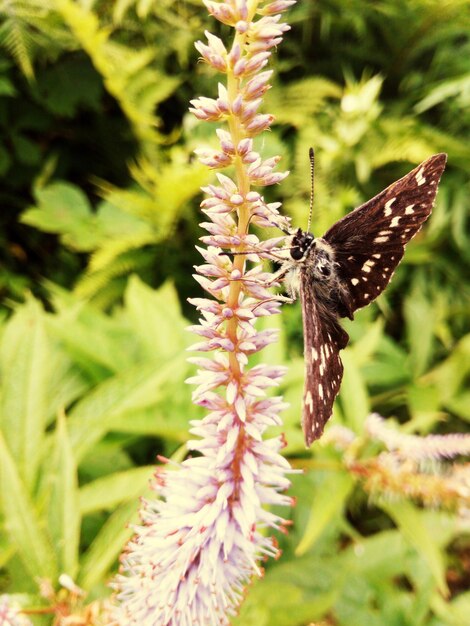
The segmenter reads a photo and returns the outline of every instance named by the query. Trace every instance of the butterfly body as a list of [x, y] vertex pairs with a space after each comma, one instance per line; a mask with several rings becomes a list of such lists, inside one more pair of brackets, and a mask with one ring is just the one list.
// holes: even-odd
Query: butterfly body
[[292, 236], [290, 246], [290, 259], [283, 264], [279, 274], [285, 279], [287, 289], [293, 300], [300, 296], [302, 307], [306, 371], [302, 423], [307, 446], [320, 437], [332, 411], [334, 400], [339, 390], [343, 372], [339, 351], [347, 345], [349, 337], [338, 321], [342, 317], [353, 319], [354, 311], [370, 303], [385, 289], [404, 253], [405, 245], [418, 231], [431, 212], [439, 181], [445, 167], [446, 154], [436, 154], [370, 200], [338, 221], [322, 237], [316, 238], [310, 233], [299, 229]]

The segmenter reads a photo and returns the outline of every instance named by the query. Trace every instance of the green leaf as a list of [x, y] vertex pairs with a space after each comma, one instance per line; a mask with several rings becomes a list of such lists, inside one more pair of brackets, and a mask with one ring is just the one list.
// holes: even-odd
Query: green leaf
[[78, 569], [78, 559], [81, 516], [80, 518], [77, 470], [74, 459], [73, 452], [67, 432], [65, 416], [59, 414], [54, 441], [54, 445], [51, 456], [46, 465], [45, 490], [51, 492], [47, 494], [48, 500], [48, 527], [56, 547], [60, 573], [68, 573], [74, 580]]
[[79, 188], [71, 184], [63, 182], [55, 182], [43, 188], [36, 188], [35, 193], [37, 206], [28, 208], [21, 216], [21, 221], [43, 231], [62, 235], [63, 243], [76, 251], [89, 251], [94, 249], [99, 235], [93, 225], [95, 221], [87, 197]]
[[126, 543], [133, 534], [131, 524], [137, 522], [138, 518], [137, 510], [138, 502], [128, 502], [119, 507], [108, 519], [82, 558], [78, 582], [81, 587], [88, 590], [103, 580], [118, 557]]
[[446, 407], [461, 418], [470, 423], [470, 391], [464, 391], [461, 393], [456, 395], [450, 399], [446, 403]]
[[387, 389], [393, 389], [406, 382], [411, 378], [408, 358], [406, 352], [402, 349], [389, 337], [384, 335], [381, 339], [376, 353], [373, 360], [363, 366], [362, 371], [364, 372], [366, 380], [372, 385], [384, 387]]
[[125, 294], [125, 309], [129, 316], [132, 326], [149, 356], [163, 360], [171, 357], [178, 352], [182, 351], [188, 346], [191, 339], [189, 333], [185, 332], [187, 321], [183, 318], [176, 289], [169, 281], [156, 291], [147, 286], [136, 276], [131, 276]]
[[95, 380], [100, 380], [111, 373], [120, 371], [131, 363], [133, 354], [129, 349], [136, 340], [113, 319], [90, 307], [80, 306], [78, 305], [63, 311], [61, 315], [49, 316], [48, 321], [48, 326], [55, 337], [61, 341], [62, 347], [77, 364], [82, 371], [87, 373], [89, 377]]
[[48, 382], [48, 392], [46, 400], [46, 414], [49, 423], [53, 421], [62, 409], [69, 406], [87, 392], [90, 386], [90, 381], [86, 379], [85, 372], [64, 352], [63, 348], [54, 343], [51, 347], [49, 358], [49, 366], [50, 374]]
[[43, 450], [46, 422], [46, 402], [49, 371], [48, 365], [49, 343], [44, 326], [44, 314], [39, 304], [32, 299], [18, 309], [6, 327], [0, 351], [0, 370], [2, 378], [1, 421], [2, 430], [10, 450], [16, 462], [19, 473], [30, 488], [35, 480], [38, 467]]
[[[468, 626], [470, 611], [470, 592], [466, 591], [456, 596], [451, 602], [447, 602], [439, 595], [435, 594], [431, 602], [431, 606], [435, 614], [443, 620], [439, 624], [444, 624], [447, 626]], [[434, 626], [434, 622], [432, 622], [432, 626]]]
[[313, 491], [312, 498], [312, 505], [308, 521], [302, 538], [296, 549], [296, 555], [301, 556], [311, 548], [318, 539], [326, 527], [331, 523], [337, 523], [340, 518], [347, 499], [353, 488], [355, 483], [351, 476], [347, 472], [332, 471], [330, 472], [321, 472], [322, 479], [317, 482]]
[[277, 563], [269, 567], [263, 579], [255, 580], [248, 597], [241, 607], [240, 614], [233, 621], [233, 626], [299, 626], [320, 618], [329, 612], [337, 599], [344, 581], [345, 570], [337, 561], [326, 556], [321, 559], [305, 557]]
[[354, 574], [375, 583], [379, 583], [384, 580], [402, 575], [405, 571], [407, 553], [409, 549], [401, 533], [397, 530], [386, 530], [369, 537], [360, 538], [347, 548], [345, 553], [349, 566], [354, 569]]
[[112, 474], [88, 483], [81, 487], [79, 495], [80, 501], [80, 509], [83, 515], [98, 511], [105, 509], [111, 509], [126, 500], [135, 500], [145, 492], [149, 490], [149, 484], [155, 470], [155, 466], [144, 466]]
[[8, 170], [10, 166], [12, 161], [9, 152], [2, 146], [0, 146], [0, 175], [4, 175]]
[[5, 76], [0, 76], [0, 96], [15, 96], [17, 95], [17, 91], [15, 88], [14, 84]]
[[184, 355], [179, 355], [159, 369], [153, 364], [138, 367], [106, 380], [98, 386], [73, 407], [69, 417], [69, 431], [73, 449], [78, 463], [100, 438], [113, 427], [113, 420], [115, 416], [120, 415], [133, 409], [146, 407], [157, 401], [165, 385], [184, 371]]
[[80, 108], [87, 111], [99, 109], [100, 99], [103, 95], [103, 87], [99, 74], [94, 70], [89, 61], [81, 55], [66, 55], [49, 65], [38, 73], [35, 97], [56, 116], [65, 117], [71, 117], [79, 114]]
[[342, 354], [342, 359], [344, 366], [344, 371], [342, 385], [340, 393], [341, 404], [346, 420], [346, 424], [353, 429], [356, 433], [362, 432], [364, 422], [370, 411], [370, 406], [368, 394], [364, 379], [360, 370], [354, 353], [347, 348]]
[[27, 166], [32, 166], [37, 165], [40, 163], [42, 155], [39, 146], [25, 136], [20, 134], [12, 134], [10, 138], [15, 151], [16, 156], [19, 162]]
[[412, 503], [403, 501], [390, 504], [381, 503], [380, 506], [394, 521], [404, 536], [420, 555], [427, 564], [439, 590], [443, 595], [447, 595], [449, 591], [447, 585], [445, 575], [445, 565], [443, 554], [439, 548], [434, 537], [429, 531], [427, 526], [424, 521], [423, 512], [420, 512]]
[[435, 385], [424, 384], [420, 381], [416, 381], [416, 383], [411, 385], [407, 388], [407, 397], [409, 409], [412, 417], [403, 427], [404, 431], [409, 432], [422, 431], [429, 432], [438, 420], [442, 419], [444, 415], [441, 409], [440, 395], [438, 390]]
[[35, 507], [22, 480], [16, 468], [11, 454], [3, 437], [0, 432], [0, 500], [5, 520], [5, 527], [9, 535], [32, 579], [35, 580], [40, 577], [56, 580], [58, 570], [53, 547], [51, 540], [45, 528], [45, 521], [40, 519], [37, 515]]
[[470, 370], [470, 334], [466, 334], [453, 349], [449, 357], [442, 362], [433, 370], [423, 378], [423, 382], [430, 382], [435, 384], [439, 390], [441, 398], [441, 402], [445, 403], [453, 398], [457, 393], [463, 384]]
[[351, 347], [356, 363], [361, 366], [368, 362], [376, 351], [383, 336], [384, 328], [384, 319], [380, 316], [379, 318], [365, 327], [365, 332], [354, 343]]
[[425, 296], [422, 286], [416, 282], [410, 294], [405, 301], [404, 311], [406, 323], [407, 338], [410, 348], [410, 362], [414, 377], [418, 377], [426, 370], [432, 355], [434, 331], [434, 327], [436, 320], [436, 311], [429, 300]]

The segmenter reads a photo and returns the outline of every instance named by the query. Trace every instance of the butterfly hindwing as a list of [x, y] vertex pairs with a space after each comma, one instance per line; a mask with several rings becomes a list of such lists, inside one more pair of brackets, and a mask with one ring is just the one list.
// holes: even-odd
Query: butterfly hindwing
[[444, 170], [446, 162], [446, 154], [437, 154], [427, 160], [373, 198], [341, 219], [328, 230], [323, 238], [334, 248], [338, 277], [349, 294], [349, 314], [371, 302], [385, 289], [404, 253], [405, 246], [418, 231], [431, 212], [440, 178]]
[[302, 306], [304, 339], [305, 381], [303, 403], [302, 425], [307, 445], [310, 446], [312, 442], [320, 437], [326, 423], [332, 414], [333, 404], [340, 387], [343, 373], [343, 367], [339, 354], [340, 349], [345, 347], [349, 338], [347, 334], [318, 302], [308, 271], [300, 271], [300, 294]]

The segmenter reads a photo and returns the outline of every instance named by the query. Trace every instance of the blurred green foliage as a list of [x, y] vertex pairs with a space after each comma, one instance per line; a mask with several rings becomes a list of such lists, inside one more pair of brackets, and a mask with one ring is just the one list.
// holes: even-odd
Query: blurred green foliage
[[[26, 594], [30, 605], [38, 605], [37, 577], [49, 578], [55, 584], [64, 571], [95, 598], [103, 597], [138, 506], [137, 496], [146, 493], [156, 453], [182, 458], [189, 420], [200, 416], [183, 381], [187, 375], [185, 317], [195, 317], [185, 298], [201, 294], [190, 273], [197, 257], [199, 187], [210, 180], [210, 174], [191, 158], [194, 147], [214, 141], [212, 125], [198, 123], [187, 114], [189, 98], [216, 93], [216, 78], [198, 60], [193, 45], [205, 28], [218, 29], [198, 0], [119, 0], [113, 3], [96, 0], [0, 0], [0, 160], [2, 213], [0, 235], [0, 293], [3, 299], [0, 354], [2, 435], [0, 441], [2, 522], [8, 539], [0, 539], [0, 586], [5, 592]], [[449, 158], [432, 218], [411, 245], [386, 294], [345, 325], [353, 341], [344, 353], [345, 377], [332, 421], [362, 434], [364, 419], [372, 409], [397, 419], [403, 432], [461, 432], [470, 421], [469, 181], [470, 143], [470, 5], [464, 0], [302, 1], [287, 16], [293, 28], [275, 56], [276, 75], [264, 109], [277, 115], [273, 131], [260, 138], [259, 148], [265, 155], [280, 154], [291, 175], [284, 184], [269, 192], [269, 200], [280, 199], [296, 224], [305, 225], [309, 191], [308, 146], [315, 145], [317, 156], [314, 232], [319, 235], [334, 221], [436, 151], [447, 151]], [[253, 585], [236, 623], [241, 625], [300, 626], [316, 620], [341, 626], [467, 626], [470, 612], [468, 526], [451, 511], [427, 510], [410, 501], [390, 501], [385, 494], [367, 495], [331, 444], [306, 452], [298, 422], [302, 375], [300, 310], [294, 305], [273, 322], [280, 329], [280, 342], [262, 352], [263, 361], [290, 364], [283, 390], [292, 407], [285, 412], [286, 451], [293, 463], [310, 471], [295, 477], [292, 493], [298, 497], [293, 529], [282, 541], [284, 555], [279, 563], [268, 563], [265, 578]], [[366, 446], [363, 455], [377, 454]]]

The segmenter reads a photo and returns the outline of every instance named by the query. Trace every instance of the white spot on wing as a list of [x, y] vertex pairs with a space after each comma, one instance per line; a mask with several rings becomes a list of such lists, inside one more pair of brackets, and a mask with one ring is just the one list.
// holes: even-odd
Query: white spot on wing
[[382, 243], [388, 241], [389, 237], [387, 236], [379, 236], [374, 239], [374, 243]]
[[405, 209], [405, 215], [410, 215], [414, 213], [414, 208], [415, 204], [409, 204]]
[[318, 386], [318, 390], [320, 399], [323, 399], [324, 397], [323, 388], [322, 384], [319, 384]]
[[372, 255], [372, 256], [377, 259], [380, 259], [382, 255], [379, 253], [375, 254]]
[[426, 182], [426, 178], [423, 175], [424, 168], [422, 166], [418, 171], [416, 175], [415, 174], [415, 179], [418, 185], [419, 186], [425, 183]]
[[375, 265], [375, 262], [370, 260], [367, 260], [363, 265], [361, 269], [364, 272], [369, 273], [371, 272], [371, 268]]
[[401, 218], [401, 216], [395, 216], [391, 221], [390, 225], [391, 227], [395, 227], [398, 226], [399, 222]]
[[314, 361], [316, 361], [318, 359], [318, 355], [317, 351], [313, 346], [311, 349], [311, 356]]
[[357, 285], [359, 282], [360, 281], [356, 278], [353, 278], [352, 277], [351, 282], [353, 285]]
[[305, 404], [309, 407], [310, 411], [313, 411], [313, 398], [311, 393], [310, 390], [309, 390], [306, 395], [305, 400]]
[[393, 204], [396, 199], [396, 197], [395, 197], [391, 199], [385, 204], [384, 210], [384, 214], [387, 218], [392, 212], [391, 205]]

